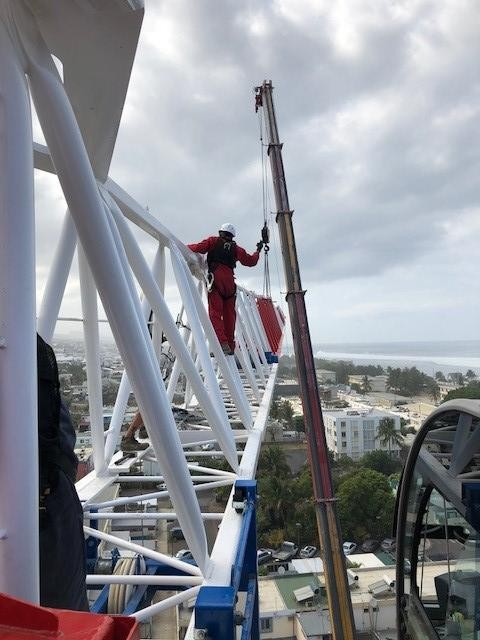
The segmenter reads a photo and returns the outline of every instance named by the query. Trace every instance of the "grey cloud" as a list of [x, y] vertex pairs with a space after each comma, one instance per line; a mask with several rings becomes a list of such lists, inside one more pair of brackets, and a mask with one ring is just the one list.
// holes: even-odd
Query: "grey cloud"
[[[258, 122], [253, 110], [253, 86], [266, 78], [272, 78], [286, 171], [304, 285], [308, 288], [324, 283], [368, 291], [368, 283], [383, 277], [387, 284], [395, 270], [404, 267], [421, 274], [424, 259], [440, 262], [446, 239], [445, 224], [480, 202], [478, 111], [480, 88], [478, 25], [479, 10], [474, 0], [464, 2], [462, 12], [451, 2], [373, 3], [358, 16], [353, 9], [346, 19], [357, 30], [360, 44], [357, 54], [344, 55], [336, 48], [332, 26], [333, 5], [326, 3], [308, 20], [290, 21], [274, 1], [182, 1], [149, 3], [110, 175], [187, 243], [209, 235], [225, 219], [239, 228], [239, 242], [252, 251], [262, 223]], [[164, 20], [173, 26], [171, 45], [178, 55], [170, 56], [160, 53], [160, 34], [152, 29]], [[239, 279], [261, 289], [261, 267], [254, 270], [239, 270]], [[255, 15], [266, 31], [257, 34], [250, 27]], [[47, 256], [48, 234], [41, 237], [40, 255]], [[356, 110], [364, 104], [364, 123], [357, 120]], [[450, 271], [460, 276], [461, 265], [449, 264]], [[340, 116], [351, 113], [354, 119], [339, 124]], [[371, 100], [379, 115], [368, 111]], [[270, 197], [269, 208], [276, 208]]]

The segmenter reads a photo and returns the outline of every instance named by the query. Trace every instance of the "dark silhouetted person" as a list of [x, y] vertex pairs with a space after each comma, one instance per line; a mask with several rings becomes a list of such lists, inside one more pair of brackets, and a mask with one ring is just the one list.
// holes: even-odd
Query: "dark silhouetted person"
[[76, 437], [69, 413], [61, 398], [57, 362], [52, 348], [37, 334], [38, 411], [39, 465], [39, 508], [40, 604], [47, 607], [89, 611], [86, 588], [85, 540], [83, 530], [83, 512], [75, 486], [76, 473], [78, 461], [74, 451]]

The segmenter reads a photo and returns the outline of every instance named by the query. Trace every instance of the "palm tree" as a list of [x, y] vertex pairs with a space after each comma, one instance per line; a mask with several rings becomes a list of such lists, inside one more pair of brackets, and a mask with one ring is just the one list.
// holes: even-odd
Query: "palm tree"
[[272, 445], [262, 449], [259, 460], [258, 469], [258, 476], [274, 476], [289, 479], [291, 474], [285, 453], [278, 445]]
[[367, 375], [363, 375], [361, 389], [363, 393], [367, 393], [373, 390], [369, 379]]
[[389, 455], [391, 455], [391, 450], [392, 444], [399, 446], [403, 443], [403, 437], [400, 432], [396, 430], [395, 425], [395, 421], [391, 418], [385, 417], [380, 420], [378, 428], [378, 432], [376, 437], [380, 442], [383, 446], [388, 445]]

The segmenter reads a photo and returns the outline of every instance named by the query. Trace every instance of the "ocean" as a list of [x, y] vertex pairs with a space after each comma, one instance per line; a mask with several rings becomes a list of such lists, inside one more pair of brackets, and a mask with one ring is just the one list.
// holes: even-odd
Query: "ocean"
[[480, 374], [480, 340], [476, 341], [448, 341], [414, 342], [364, 343], [344, 343], [314, 344], [313, 349], [316, 357], [334, 360], [349, 360], [357, 364], [378, 364], [384, 367], [415, 367], [432, 377], [436, 371], [441, 371], [446, 374], [456, 371], [464, 373], [471, 368], [475, 373]]

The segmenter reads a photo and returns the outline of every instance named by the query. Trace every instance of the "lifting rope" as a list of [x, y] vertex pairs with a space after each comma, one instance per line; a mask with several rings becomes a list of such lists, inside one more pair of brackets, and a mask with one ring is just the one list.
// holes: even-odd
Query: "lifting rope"
[[271, 298], [271, 290], [270, 273], [268, 257], [270, 247], [269, 246], [270, 237], [267, 212], [267, 181], [266, 174], [265, 151], [265, 146], [263, 140], [263, 116], [262, 118], [263, 109], [258, 110], [259, 124], [260, 150], [262, 174], [262, 201], [263, 219], [264, 223], [261, 232], [261, 237], [264, 247], [264, 264], [263, 287], [263, 295], [266, 297]]

